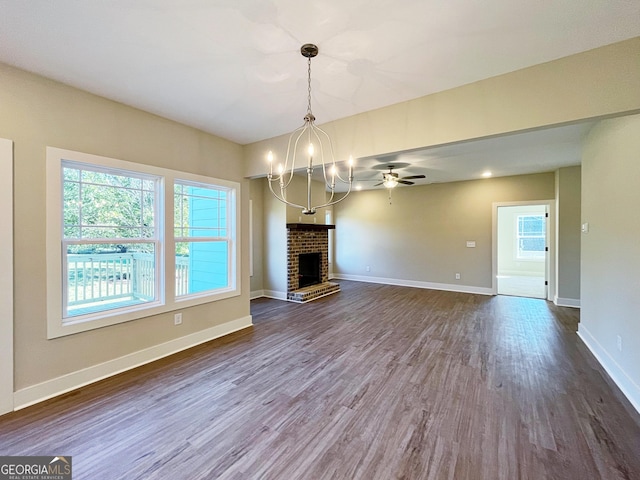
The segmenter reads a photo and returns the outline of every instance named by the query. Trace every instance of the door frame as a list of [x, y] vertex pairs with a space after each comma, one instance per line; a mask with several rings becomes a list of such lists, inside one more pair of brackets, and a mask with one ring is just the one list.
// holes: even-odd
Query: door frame
[[0, 137], [0, 223], [2, 227], [0, 231], [0, 264], [4, 268], [0, 268], [0, 415], [10, 412], [14, 410], [14, 346], [13, 261], [13, 141]]
[[537, 205], [545, 205], [548, 214], [546, 227], [547, 232], [547, 238], [546, 240], [548, 249], [545, 265], [547, 285], [547, 296], [546, 300], [553, 301], [556, 291], [556, 256], [555, 251], [556, 226], [555, 199], [549, 200], [528, 201], [506, 202], [493, 202], [492, 207], [492, 294], [497, 295], [498, 250], [498, 207]]

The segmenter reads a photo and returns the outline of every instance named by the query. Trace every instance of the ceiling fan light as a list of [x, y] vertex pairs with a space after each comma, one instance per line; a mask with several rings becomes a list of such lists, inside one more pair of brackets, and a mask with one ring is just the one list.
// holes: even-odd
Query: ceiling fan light
[[398, 181], [395, 177], [391, 176], [386, 176], [383, 182], [383, 185], [387, 188], [393, 188], [398, 185]]

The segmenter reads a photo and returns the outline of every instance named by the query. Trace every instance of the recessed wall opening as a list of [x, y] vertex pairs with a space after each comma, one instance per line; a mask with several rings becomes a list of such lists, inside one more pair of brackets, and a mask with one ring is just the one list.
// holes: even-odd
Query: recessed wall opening
[[307, 253], [299, 254], [298, 260], [299, 264], [298, 266], [299, 274], [299, 287], [302, 288], [311, 285], [317, 284], [321, 282], [321, 252], [315, 252], [313, 253]]
[[548, 258], [548, 208], [546, 204], [519, 204], [521, 205], [498, 206], [497, 211], [497, 273], [496, 271], [497, 294], [529, 297], [534, 298], [548, 298], [547, 278]]

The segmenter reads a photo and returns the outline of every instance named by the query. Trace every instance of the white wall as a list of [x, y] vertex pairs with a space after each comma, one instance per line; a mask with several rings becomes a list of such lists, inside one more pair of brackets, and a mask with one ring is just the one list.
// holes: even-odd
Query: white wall
[[[589, 232], [582, 235], [581, 258], [581, 320], [578, 333], [640, 413], [640, 186], [640, 115], [602, 121], [594, 127], [587, 139], [584, 150], [582, 168], [582, 222], [589, 222]], [[618, 346], [618, 336], [622, 343], [621, 352]]]
[[546, 269], [546, 264], [545, 259], [517, 259], [517, 219], [518, 215], [544, 215], [546, 210], [544, 205], [520, 205], [516, 206], [504, 206], [498, 208], [498, 232], [497, 275], [524, 276], [545, 277]]

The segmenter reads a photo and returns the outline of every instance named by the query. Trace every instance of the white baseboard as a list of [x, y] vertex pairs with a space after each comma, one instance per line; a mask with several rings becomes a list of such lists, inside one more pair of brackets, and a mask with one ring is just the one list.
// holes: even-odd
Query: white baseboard
[[438, 290], [487, 295], [493, 295], [492, 288], [479, 287], [453, 284], [446, 284], [427, 282], [408, 280], [395, 279], [380, 277], [365, 276], [341, 274], [335, 274], [333, 278], [347, 280], [371, 283], [402, 286]]
[[268, 290], [264, 290], [263, 292], [263, 296], [269, 298], [281, 300], [287, 300], [287, 293], [285, 292], [276, 291]]
[[581, 322], [577, 333], [579, 337], [591, 352], [600, 364], [636, 410], [640, 414], [640, 388], [627, 374], [624, 370], [609, 354]]
[[252, 326], [252, 318], [251, 315], [222, 324], [151, 347], [96, 365], [74, 372], [14, 392], [14, 409], [18, 410], [123, 372], [187, 349], [206, 342]]
[[265, 295], [264, 290], [259, 290], [255, 291], [251, 291], [250, 294], [250, 300], [252, 300], [266, 296]]
[[565, 307], [580, 308], [580, 299], [565, 298], [554, 296], [554, 304], [558, 306]]

